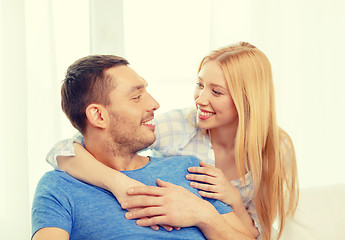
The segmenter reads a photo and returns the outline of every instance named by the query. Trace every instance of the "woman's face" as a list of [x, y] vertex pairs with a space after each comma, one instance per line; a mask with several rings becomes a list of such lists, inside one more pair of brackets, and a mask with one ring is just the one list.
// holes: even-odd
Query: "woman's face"
[[197, 111], [197, 125], [203, 129], [211, 129], [225, 127], [237, 127], [238, 116], [236, 108], [231, 97], [223, 71], [218, 63], [210, 60], [205, 63], [198, 74], [198, 78], [194, 95]]

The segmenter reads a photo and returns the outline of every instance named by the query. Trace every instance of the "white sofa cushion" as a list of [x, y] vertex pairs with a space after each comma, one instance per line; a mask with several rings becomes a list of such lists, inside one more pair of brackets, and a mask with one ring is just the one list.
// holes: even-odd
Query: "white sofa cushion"
[[299, 204], [294, 218], [287, 220], [281, 240], [345, 240], [345, 183], [335, 185], [300, 189], [300, 195]]

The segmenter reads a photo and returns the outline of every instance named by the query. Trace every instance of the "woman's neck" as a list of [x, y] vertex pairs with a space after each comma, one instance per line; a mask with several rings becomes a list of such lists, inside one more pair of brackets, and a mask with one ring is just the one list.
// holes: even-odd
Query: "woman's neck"
[[212, 146], [215, 156], [215, 166], [223, 171], [228, 180], [238, 179], [239, 177], [237, 173], [236, 163], [235, 158], [235, 140], [237, 132], [237, 128], [232, 128], [224, 128], [212, 129], [208, 130], [209, 137], [212, 144]]
[[236, 134], [237, 134], [237, 127], [224, 127], [222, 128], [218, 128], [210, 129], [207, 131], [211, 142], [213, 147], [216, 146], [228, 151], [232, 151], [234, 150]]

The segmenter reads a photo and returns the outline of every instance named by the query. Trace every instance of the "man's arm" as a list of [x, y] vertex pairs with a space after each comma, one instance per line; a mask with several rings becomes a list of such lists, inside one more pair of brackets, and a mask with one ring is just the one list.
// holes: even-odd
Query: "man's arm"
[[147, 226], [163, 224], [167, 224], [176, 227], [183, 227], [196, 226], [201, 230], [207, 239], [232, 239], [241, 240], [254, 239], [238, 218], [233, 212], [222, 215], [220, 215], [211, 203], [200, 198], [183, 187], [162, 181], [158, 179], [157, 181], [158, 187], [147, 186], [143, 187], [137, 187], [130, 189], [129, 194], [138, 195], [142, 195], [146, 194], [147, 196], [122, 202], [122, 207], [126, 209], [141, 207], [142, 209], [126, 213], [126, 218], [131, 219], [138, 219], [137, 224], [141, 226]]
[[35, 233], [32, 239], [33, 240], [68, 240], [69, 238], [69, 234], [64, 230], [59, 228], [53, 227], [47, 227], [39, 230]]

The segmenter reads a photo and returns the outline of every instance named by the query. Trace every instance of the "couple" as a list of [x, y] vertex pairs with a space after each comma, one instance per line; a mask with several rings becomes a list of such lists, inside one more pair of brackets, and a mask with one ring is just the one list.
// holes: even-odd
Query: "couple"
[[[160, 106], [146, 91], [147, 82], [128, 66], [128, 62], [123, 58], [112, 56], [91, 56], [78, 60], [68, 70], [62, 89], [62, 108], [72, 123], [83, 135], [82, 145], [100, 162], [91, 160], [87, 152], [75, 144], [76, 156], [72, 161], [66, 161], [67, 165], [66, 169], [79, 169], [71, 175], [103, 188], [81, 182], [60, 171], [49, 172], [41, 180], [37, 188], [33, 205], [33, 239], [41, 239], [47, 236], [51, 239], [94, 239], [130, 238], [135, 239], [165, 238], [176, 239], [251, 239], [259, 234], [255, 232], [258, 223], [249, 218], [250, 204], [259, 203], [258, 214], [262, 224], [262, 235], [265, 239], [270, 234], [273, 220], [278, 216], [279, 220], [284, 220], [288, 211], [294, 209], [296, 203], [294, 173], [288, 174], [295, 165], [292, 143], [286, 134], [275, 126], [275, 119], [267, 119], [265, 123], [254, 117], [262, 107], [258, 104], [268, 104], [263, 107], [274, 113], [272, 104], [273, 92], [270, 94], [268, 103], [258, 98], [257, 110], [250, 108], [253, 100], [249, 91], [245, 97], [233, 92], [242, 89], [241, 81], [246, 89], [258, 88], [258, 92], [266, 93], [266, 89], [259, 89], [262, 74], [266, 74], [268, 84], [271, 90], [271, 72], [266, 70], [268, 61], [261, 52], [249, 44], [242, 43], [215, 52], [205, 58], [200, 65], [195, 97], [198, 110], [197, 115], [187, 114], [189, 119], [195, 116], [197, 128], [204, 131], [197, 131], [191, 138], [204, 138], [214, 152], [216, 168], [203, 163], [194, 157], [188, 156], [158, 158], [138, 156], [137, 152], [151, 145], [155, 140], [153, 120], [153, 112]], [[223, 157], [220, 143], [222, 131], [226, 130], [228, 135], [243, 137], [241, 130], [256, 127], [254, 120], [263, 126], [264, 144], [260, 140], [258, 148], [263, 150], [261, 156], [255, 156], [250, 148], [251, 139], [254, 131], [250, 131], [242, 147], [235, 143], [235, 138], [223, 139], [237, 146], [232, 149], [238, 157]], [[131, 195], [147, 195], [139, 198], [121, 200], [116, 191], [125, 187], [118, 171], [147, 185], [157, 185], [161, 188], [147, 187], [132, 188]], [[251, 180], [251, 197], [245, 208], [241, 198], [247, 191], [240, 192], [228, 182], [220, 184], [211, 181], [242, 178], [244, 184]], [[238, 68], [236, 59], [245, 59], [253, 65], [246, 64], [246, 72], [255, 73], [261, 77], [247, 76], [246, 81], [236, 74], [230, 77], [235, 72], [231, 67]], [[285, 174], [277, 176], [272, 166], [264, 166], [277, 160], [278, 167], [282, 167]], [[251, 114], [255, 120], [247, 119], [243, 123], [240, 108], [245, 108], [244, 114]], [[266, 183], [272, 184], [273, 179], [272, 191], [266, 189], [265, 193], [273, 195], [262, 195]], [[157, 223], [169, 231], [161, 229], [157, 231], [139, 226], [150, 226], [157, 230]], [[280, 184], [286, 184], [289, 193], [281, 192]], [[73, 155], [60, 149], [56, 155]], [[121, 207], [115, 200], [112, 194], [102, 188], [109, 190], [118, 198]], [[159, 137], [163, 139], [157, 145], [164, 145], [163, 132]], [[129, 219], [141, 218], [137, 222], [125, 219], [124, 214]], [[195, 195], [199, 194], [204, 197], [210, 197], [206, 201]], [[272, 152], [273, 148], [278, 141], [279, 147]], [[282, 209], [283, 204], [289, 204], [287, 209]], [[78, 159], [85, 160], [84, 164], [79, 164]], [[64, 160], [59, 161], [60, 168], [64, 164]], [[87, 169], [93, 163], [94, 169]], [[189, 142], [183, 146], [187, 150]], [[225, 187], [220, 190], [215, 189], [220, 186]], [[257, 70], [267, 71], [259, 74]], [[275, 196], [277, 188], [280, 195]], [[284, 203], [286, 195], [290, 198]], [[127, 214], [122, 208], [130, 210]], [[271, 154], [278, 159], [272, 160]], [[112, 182], [106, 179], [117, 179]], [[225, 165], [223, 159], [229, 161]], [[102, 176], [104, 180], [97, 182]], [[287, 156], [291, 159], [281, 159]], [[254, 71], [247, 71], [252, 67]], [[198, 175], [189, 173], [203, 173]], [[286, 164], [289, 168], [284, 170]]]

